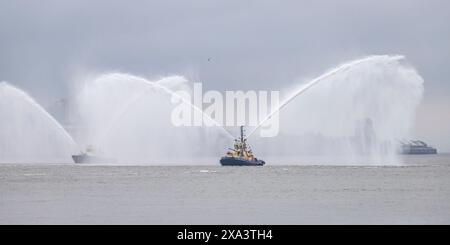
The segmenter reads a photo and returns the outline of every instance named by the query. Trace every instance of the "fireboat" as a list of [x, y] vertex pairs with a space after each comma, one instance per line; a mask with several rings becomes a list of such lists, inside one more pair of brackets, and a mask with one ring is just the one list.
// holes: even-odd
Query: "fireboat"
[[234, 148], [229, 150], [226, 154], [226, 156], [223, 156], [220, 160], [221, 166], [263, 166], [265, 163], [265, 161], [256, 158], [253, 154], [251, 148], [247, 143], [247, 140], [244, 135], [244, 129], [242, 125], [240, 128], [240, 138], [235, 139]]

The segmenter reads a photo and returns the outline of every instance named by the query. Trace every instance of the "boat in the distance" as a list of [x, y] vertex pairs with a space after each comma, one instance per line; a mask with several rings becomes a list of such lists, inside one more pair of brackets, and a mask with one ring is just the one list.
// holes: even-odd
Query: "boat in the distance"
[[428, 145], [424, 142], [420, 140], [413, 140], [406, 142], [400, 141], [400, 146], [399, 153], [402, 154], [437, 154], [437, 149], [433, 147]]
[[220, 162], [222, 166], [263, 166], [265, 163], [265, 161], [258, 159], [254, 156], [252, 151], [250, 147], [247, 143], [247, 139], [245, 139], [243, 125], [240, 128], [240, 138], [235, 140], [234, 148], [229, 150], [224, 157], [220, 158]]
[[114, 163], [117, 161], [114, 159], [95, 154], [92, 146], [88, 146], [88, 147], [85, 152], [81, 152], [81, 153], [76, 155], [72, 155], [72, 159], [73, 159], [75, 163]]

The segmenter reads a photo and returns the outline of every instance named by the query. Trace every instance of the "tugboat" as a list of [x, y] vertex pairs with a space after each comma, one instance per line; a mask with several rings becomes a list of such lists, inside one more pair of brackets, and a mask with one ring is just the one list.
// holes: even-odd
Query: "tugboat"
[[265, 163], [265, 161], [258, 159], [254, 156], [250, 147], [247, 143], [247, 140], [245, 139], [243, 125], [240, 128], [240, 138], [235, 140], [234, 149], [230, 149], [225, 156], [220, 159], [221, 166], [263, 166]]
[[76, 155], [72, 155], [72, 159], [73, 159], [75, 163], [79, 164], [80, 163], [113, 163], [117, 162], [113, 159], [101, 156], [95, 155], [94, 154], [94, 150], [92, 146], [88, 146], [85, 152], [81, 152], [80, 154]]

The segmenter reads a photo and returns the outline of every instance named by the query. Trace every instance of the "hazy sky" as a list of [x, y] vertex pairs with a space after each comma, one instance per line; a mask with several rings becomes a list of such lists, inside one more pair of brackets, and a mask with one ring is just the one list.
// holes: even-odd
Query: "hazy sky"
[[117, 71], [126, 72], [151, 78], [164, 75], [179, 74], [204, 83], [205, 88], [224, 89], [275, 89], [292, 84], [298, 77], [313, 77], [342, 62], [372, 54], [403, 54], [425, 79], [425, 97], [419, 109], [416, 124], [416, 135], [450, 153], [450, 41], [450, 1], [417, 0], [337, 1], [210, 1], [80, 1], [40, 1], [0, 0], [0, 80], [5, 80], [25, 90], [45, 106], [67, 95], [72, 81], [92, 72]]

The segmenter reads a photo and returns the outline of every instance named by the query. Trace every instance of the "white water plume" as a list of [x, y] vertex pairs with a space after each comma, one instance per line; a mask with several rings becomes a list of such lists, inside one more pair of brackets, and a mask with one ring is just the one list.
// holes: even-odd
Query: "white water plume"
[[57, 163], [66, 162], [72, 162], [71, 155], [77, 152], [77, 147], [75, 143], [62, 126], [39, 105], [26, 93], [12, 86], [5, 82], [0, 82], [0, 163], [26, 163], [53, 162]]
[[[191, 86], [183, 76], [172, 76], [153, 81], [127, 74], [111, 73], [98, 76], [87, 82], [73, 103], [76, 107], [74, 136], [81, 147], [79, 148], [59, 123], [52, 117], [27, 94], [5, 82], [0, 83], [0, 162], [72, 162], [69, 156], [92, 145], [96, 153], [117, 159], [120, 163], [171, 164], [198, 164], [201, 159], [213, 159], [206, 162], [214, 165], [230, 145], [230, 134], [221, 126], [209, 127], [175, 127], [171, 122], [171, 113], [176, 104], [172, 103], [174, 91], [183, 90], [190, 92]], [[269, 159], [268, 164], [292, 163], [297, 164], [385, 164], [399, 163], [395, 151], [398, 139], [408, 139], [413, 124], [415, 109], [420, 102], [423, 91], [423, 80], [414, 68], [407, 63], [404, 57], [383, 55], [369, 57], [345, 63], [290, 91], [277, 109], [272, 112], [260, 125], [276, 113], [280, 113], [280, 134], [273, 138], [255, 138], [257, 128], [248, 135], [257, 157]], [[179, 97], [182, 103], [187, 103], [197, 112], [202, 110]], [[290, 157], [290, 161], [286, 162], [282, 160]], [[206, 115], [202, 116], [207, 119], [212, 120]]]
[[[229, 133], [221, 127], [176, 127], [172, 125], [170, 115], [175, 105], [171, 102], [173, 91], [183, 90], [190, 91], [186, 79], [180, 76], [166, 77], [154, 82], [140, 77], [119, 73], [110, 73], [101, 75], [86, 83], [80, 94], [76, 98], [77, 109], [83, 134], [78, 137], [82, 146], [87, 147], [91, 145], [100, 152], [116, 159], [122, 163], [154, 163], [159, 164], [167, 162], [175, 164], [188, 162], [188, 158], [196, 157], [200, 158], [219, 155], [230, 141]], [[180, 103], [191, 103], [186, 100]], [[200, 110], [198, 107], [193, 110]]]
[[[261, 124], [276, 113], [280, 113], [280, 134], [277, 138], [267, 139], [251, 137], [260, 151], [267, 155], [283, 155], [308, 156], [309, 163], [376, 164], [390, 164], [399, 162], [396, 155], [397, 140], [408, 138], [413, 124], [415, 111], [422, 98], [423, 88], [423, 80], [414, 68], [410, 66], [402, 56], [383, 56], [370, 56], [366, 58], [349, 62], [335, 68], [291, 91], [276, 110], [264, 120]], [[319, 156], [316, 160], [310, 156]], [[297, 161], [303, 161], [297, 157]]]
[[[283, 163], [280, 158], [290, 156], [295, 160], [288, 163], [339, 164], [387, 164], [398, 163], [395, 151], [398, 139], [409, 138], [416, 106], [420, 103], [423, 91], [423, 79], [405, 60], [403, 56], [372, 56], [343, 64], [306, 83], [302, 84], [287, 95], [277, 110], [273, 111], [266, 119], [268, 119], [276, 113], [280, 113], [280, 134], [273, 138], [263, 138], [251, 137], [249, 140], [258, 156], [276, 159], [272, 164]], [[154, 82], [127, 74], [112, 73], [99, 76], [88, 82], [77, 99], [77, 104], [82, 126], [82, 134], [78, 139], [84, 147], [92, 145], [104, 154], [116, 158], [121, 162], [162, 164], [167, 161], [174, 163], [194, 162], [203, 157], [211, 157], [217, 160], [230, 145], [229, 133], [220, 127], [174, 127], [170, 121], [170, 114], [175, 105], [171, 101], [172, 91], [183, 89], [190, 92], [190, 86], [185, 78], [178, 76], [167, 77]], [[265, 119], [259, 125], [264, 125]]]

